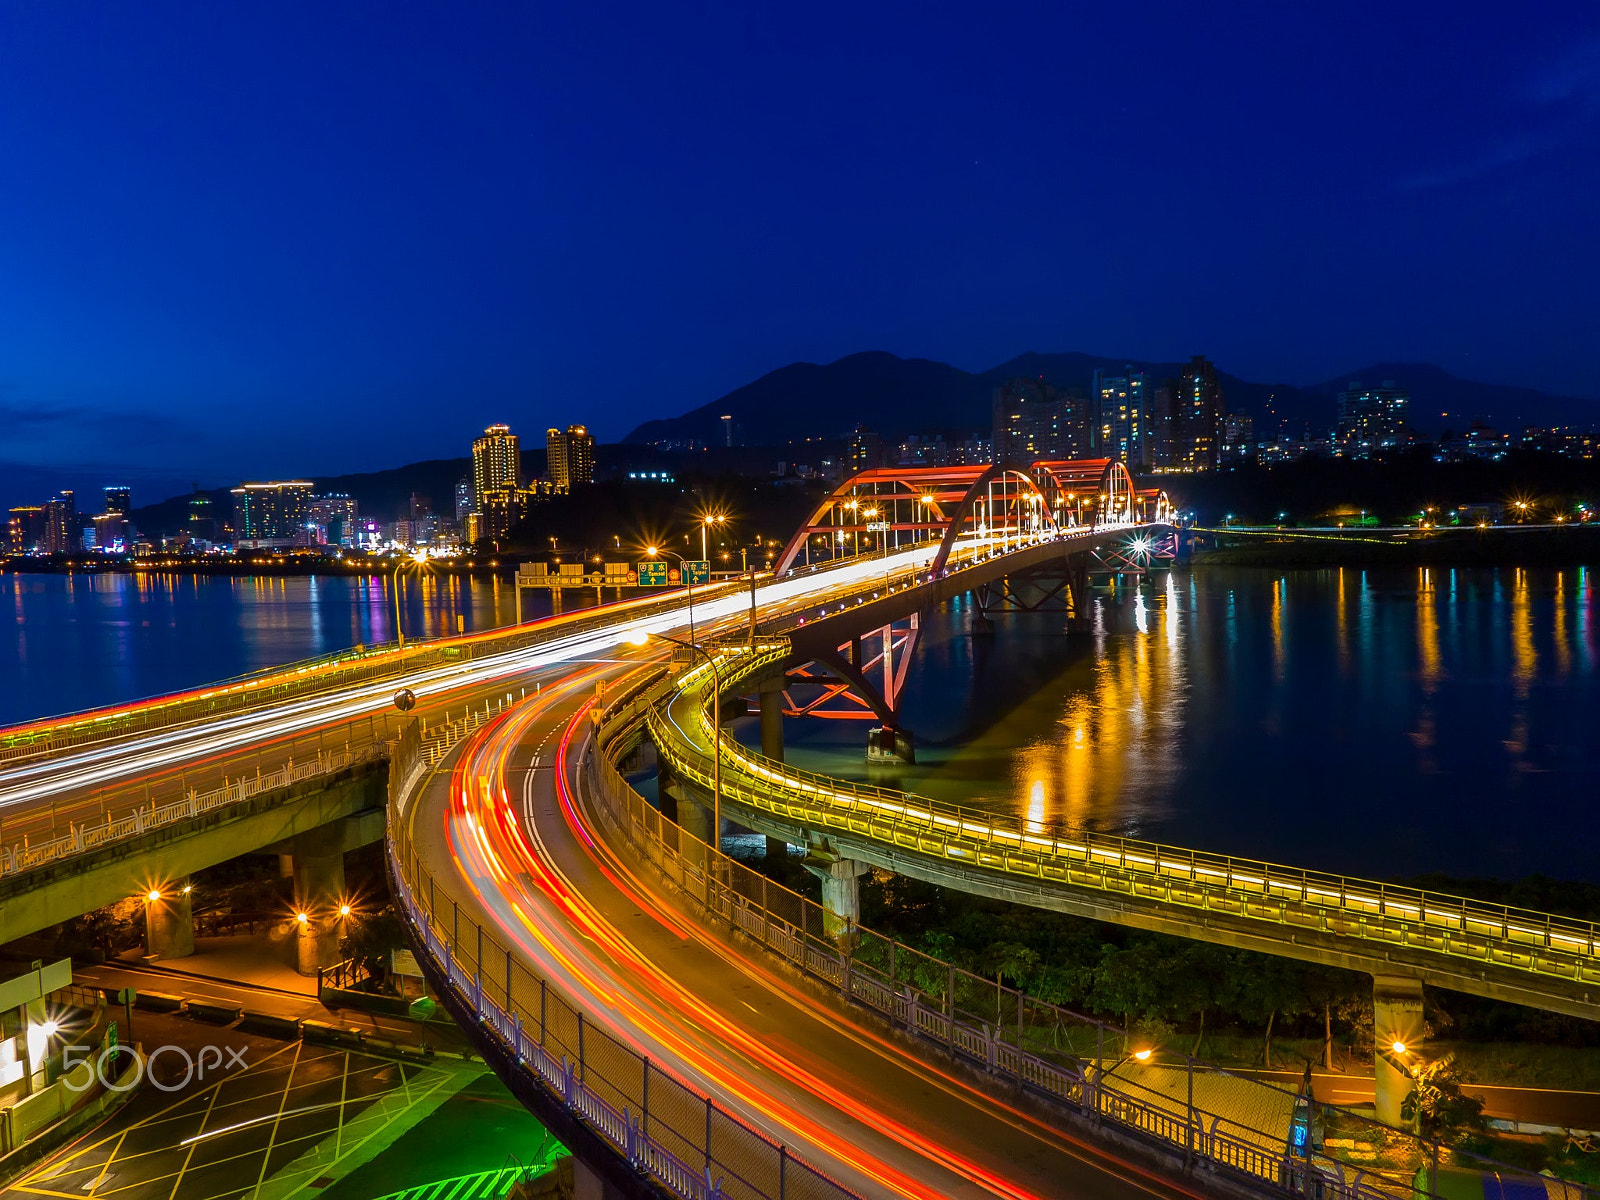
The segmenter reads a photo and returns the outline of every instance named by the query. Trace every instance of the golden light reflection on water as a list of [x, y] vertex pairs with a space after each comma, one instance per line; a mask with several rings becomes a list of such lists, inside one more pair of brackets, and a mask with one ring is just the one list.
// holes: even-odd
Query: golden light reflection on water
[[1436, 597], [1430, 569], [1420, 568], [1416, 604], [1418, 646], [1421, 682], [1425, 693], [1431, 693], [1439, 681], [1441, 670], [1440, 636]]
[[1013, 774], [1017, 811], [1032, 825], [1126, 829], [1130, 822], [1156, 818], [1167, 810], [1167, 791], [1180, 770], [1174, 751], [1187, 701], [1179, 593], [1170, 577], [1163, 588], [1145, 587], [1136, 602], [1130, 600], [1126, 615], [1133, 627], [1129, 633], [1098, 638], [1087, 686], [1066, 694], [1059, 720], [1016, 753]]
[[1537, 655], [1533, 637], [1532, 614], [1527, 570], [1517, 567], [1513, 572], [1513, 584], [1510, 611], [1513, 659], [1513, 678], [1519, 686], [1519, 694], [1524, 694], [1535, 675], [1537, 668]]

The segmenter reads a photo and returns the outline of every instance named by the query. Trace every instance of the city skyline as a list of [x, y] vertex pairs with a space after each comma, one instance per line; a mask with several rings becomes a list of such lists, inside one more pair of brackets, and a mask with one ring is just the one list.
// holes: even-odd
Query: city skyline
[[[1591, 9], [1553, 5], [1509, 19], [1463, 21], [1444, 8], [1395, 23], [1376, 8], [1319, 19], [1275, 11], [1221, 18], [1174, 8], [1159, 19], [1038, 7], [967, 21], [819, 12], [776, 30], [725, 10], [678, 22], [643, 13], [637, 36], [617, 42], [599, 17], [508, 14], [450, 23], [326, 14], [308, 36], [275, 18], [216, 12], [167, 22], [39, 9], [8, 12], [0, 160], [13, 165], [0, 205], [9, 278], [0, 295], [5, 470], [95, 465], [149, 493], [156, 478], [186, 482], [201, 462], [229, 479], [366, 469], [417, 458], [423, 428], [463, 438], [496, 412], [534, 429], [580, 393], [597, 439], [612, 442], [641, 419], [684, 411], [788, 361], [826, 362], [869, 347], [981, 368], [1025, 348], [1096, 347], [1118, 357], [1183, 361], [1196, 351], [1248, 378], [1306, 383], [1389, 359], [1439, 362], [1461, 376], [1596, 397], [1588, 344], [1595, 303], [1582, 286], [1600, 251], [1585, 205], [1595, 161], [1598, 25]], [[1071, 72], [990, 72], [1019, 45], [1073, 45]], [[358, 62], [318, 49], [370, 39]], [[1084, 171], [1123, 186], [1083, 188]], [[1179, 161], [1184, 188], [1161, 182]]]

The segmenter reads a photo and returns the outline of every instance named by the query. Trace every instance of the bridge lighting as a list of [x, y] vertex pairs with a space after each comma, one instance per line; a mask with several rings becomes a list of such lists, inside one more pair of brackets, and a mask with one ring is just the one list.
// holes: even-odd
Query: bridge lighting
[[1134, 1052], [1132, 1057], [1142, 1063], [1148, 1061], [1151, 1056], [1151, 1050], [1147, 1048], [1139, 1050]]
[[295, 917], [296, 922], [303, 927], [308, 924], [309, 916], [305, 911], [298, 911]]
[[161, 893], [157, 890], [153, 889], [147, 894], [146, 898], [148, 902], [153, 903], [158, 902], [161, 898]]
[[340, 918], [347, 918], [351, 916], [353, 910], [349, 904], [341, 904], [339, 911]]
[[1398, 1055], [1403, 1055], [1407, 1053], [1407, 1047], [1403, 1041], [1397, 1040], [1391, 1044], [1391, 1050]]
[[189, 895], [193, 889], [192, 884], [185, 884], [181, 890], [183, 895]]

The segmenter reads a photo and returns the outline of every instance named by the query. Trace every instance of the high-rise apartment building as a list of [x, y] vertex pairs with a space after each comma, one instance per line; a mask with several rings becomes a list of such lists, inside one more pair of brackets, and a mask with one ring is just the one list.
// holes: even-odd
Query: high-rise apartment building
[[42, 548], [48, 553], [74, 553], [82, 548], [79, 532], [79, 525], [74, 492], [70, 490], [64, 490], [45, 504], [45, 527]]
[[1225, 398], [1213, 365], [1203, 356], [1194, 356], [1179, 378], [1167, 380], [1158, 392], [1154, 407], [1156, 452], [1154, 466], [1159, 470], [1186, 472], [1214, 470], [1220, 463], [1224, 436]]
[[854, 474], [867, 469], [883, 465], [883, 448], [881, 438], [862, 424], [858, 424], [850, 433], [847, 440], [848, 473]]
[[1344, 453], [1353, 457], [1368, 457], [1375, 451], [1404, 444], [1407, 437], [1407, 418], [1410, 396], [1392, 380], [1385, 380], [1380, 387], [1368, 388], [1353, 380], [1338, 397], [1337, 439]]
[[10, 553], [19, 554], [43, 549], [46, 533], [46, 508], [42, 506], [20, 506], [8, 510], [7, 542]]
[[994, 391], [992, 405], [992, 452], [995, 463], [1029, 463], [1042, 459], [1066, 459], [1082, 457], [1088, 443], [1086, 404], [1080, 394], [1056, 388], [1040, 379], [1017, 378], [1009, 381]]
[[488, 427], [473, 444], [473, 474], [474, 494], [480, 506], [487, 492], [496, 489], [516, 490], [521, 484], [521, 472], [519, 438], [505, 424], [496, 424]]
[[595, 467], [594, 440], [584, 425], [569, 425], [565, 431], [549, 427], [546, 440], [547, 458], [546, 477], [553, 491], [566, 494], [574, 485], [591, 484], [594, 480]]
[[1089, 400], [1089, 451], [1092, 456], [1118, 458], [1135, 470], [1142, 469], [1149, 461], [1148, 435], [1149, 415], [1145, 375], [1129, 365], [1121, 373], [1098, 369], [1094, 372]]
[[268, 548], [292, 546], [304, 540], [305, 527], [309, 524], [313, 485], [308, 481], [268, 481], [264, 482], [247, 482], [230, 490], [234, 501], [236, 544], [241, 548]]
[[359, 537], [358, 506], [355, 498], [347, 494], [329, 494], [314, 497], [310, 502], [308, 524], [315, 528], [318, 543], [332, 546], [351, 547], [357, 545]]
[[119, 515], [125, 518], [131, 514], [131, 489], [123, 484], [104, 487], [104, 507], [103, 511], [107, 514]]
[[188, 516], [186, 532], [191, 539], [198, 542], [212, 543], [218, 540], [217, 524], [213, 514], [213, 504], [209, 497], [197, 493], [188, 500]]
[[463, 524], [467, 515], [475, 510], [475, 500], [473, 488], [473, 480], [469, 477], [464, 477], [457, 481], [454, 492], [454, 505], [455, 517], [458, 527]]

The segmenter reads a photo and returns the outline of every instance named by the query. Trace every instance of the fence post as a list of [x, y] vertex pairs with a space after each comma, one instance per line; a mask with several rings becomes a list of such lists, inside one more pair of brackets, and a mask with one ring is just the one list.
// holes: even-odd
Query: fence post
[[705, 1145], [705, 1167], [709, 1181], [713, 1161], [711, 1148], [713, 1104], [709, 1094], [706, 1098]]
[[945, 1004], [947, 1020], [947, 1038], [950, 1050], [954, 1051], [955, 1044], [954, 1029], [954, 995], [955, 969], [953, 963], [947, 964], [948, 977]]

